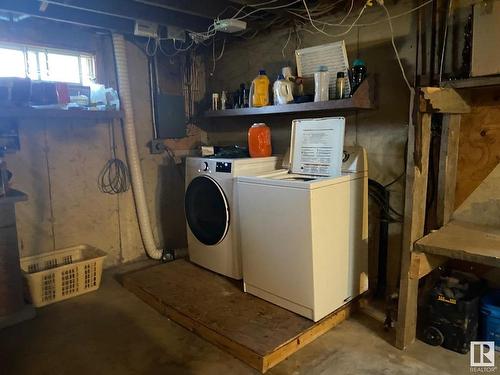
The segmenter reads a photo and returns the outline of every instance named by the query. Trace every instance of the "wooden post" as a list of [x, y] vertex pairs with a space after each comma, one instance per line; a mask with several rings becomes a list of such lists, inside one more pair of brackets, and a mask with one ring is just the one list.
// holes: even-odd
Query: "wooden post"
[[454, 209], [457, 169], [459, 142], [461, 114], [445, 114], [443, 117], [439, 163], [438, 191], [437, 192], [437, 224], [441, 227], [449, 222], [453, 213]]
[[424, 236], [429, 156], [431, 132], [431, 125], [432, 113], [423, 113], [417, 116], [421, 119], [408, 129], [408, 148], [404, 220], [400, 289], [396, 341], [396, 346], [401, 349], [405, 348], [415, 340], [416, 332], [418, 285], [418, 278], [413, 278], [411, 272], [412, 254], [414, 242]]

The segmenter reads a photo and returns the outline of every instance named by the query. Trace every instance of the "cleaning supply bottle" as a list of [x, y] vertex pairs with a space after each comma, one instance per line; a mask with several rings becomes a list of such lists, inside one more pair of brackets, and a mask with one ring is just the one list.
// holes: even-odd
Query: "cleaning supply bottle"
[[367, 73], [367, 69], [364, 61], [360, 59], [356, 59], [353, 63], [353, 66], [351, 70], [351, 78], [352, 82], [351, 89], [351, 95], [354, 94], [354, 93], [359, 86], [366, 77]]
[[329, 84], [330, 76], [328, 71], [328, 67], [324, 66], [319, 66], [318, 71], [314, 73], [315, 89], [315, 93], [314, 102], [327, 101], [329, 100]]
[[250, 89], [250, 107], [259, 107], [266, 106], [270, 104], [269, 97], [269, 92], [270, 82], [265, 70], [260, 70], [258, 75], [252, 82]]
[[282, 74], [279, 74], [276, 81], [274, 82], [273, 87], [274, 105], [278, 105], [287, 104], [293, 102], [293, 82], [286, 80]]
[[272, 152], [271, 137], [271, 131], [269, 127], [264, 123], [254, 123], [250, 128], [248, 132], [248, 143], [249, 153], [252, 158], [259, 157], [266, 157], [271, 156]]

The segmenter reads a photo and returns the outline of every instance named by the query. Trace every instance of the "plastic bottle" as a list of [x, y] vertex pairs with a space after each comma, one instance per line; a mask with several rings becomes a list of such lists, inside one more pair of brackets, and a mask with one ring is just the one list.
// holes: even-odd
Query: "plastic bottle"
[[253, 158], [260, 157], [267, 157], [272, 155], [271, 135], [271, 131], [269, 127], [264, 123], [254, 123], [250, 128], [248, 132], [248, 143], [250, 156]]
[[328, 69], [326, 66], [320, 66], [317, 72], [314, 73], [315, 87], [315, 94], [314, 101], [316, 102], [325, 101], [329, 100], [329, 78], [330, 80]]
[[287, 104], [293, 102], [293, 83], [285, 79], [283, 75], [279, 74], [276, 81], [274, 82], [273, 87], [274, 105], [278, 105]]
[[269, 93], [270, 83], [269, 79], [266, 74], [265, 70], [260, 70], [258, 75], [252, 82], [250, 90], [250, 107], [259, 107], [266, 106], [270, 104], [269, 97]]
[[359, 59], [357, 59], [353, 62], [353, 66], [351, 70], [352, 74], [352, 81], [351, 94], [353, 94], [357, 88], [358, 88], [362, 81], [366, 78], [367, 70], [366, 66], [363, 60]]
[[345, 76], [344, 72], [338, 72], [337, 75], [335, 91], [336, 91], [336, 99], [343, 99], [345, 96], [345, 92], [344, 94], [345, 88]]
[[225, 110], [226, 108], [227, 102], [227, 98], [226, 91], [223, 90], [221, 94], [221, 110]]

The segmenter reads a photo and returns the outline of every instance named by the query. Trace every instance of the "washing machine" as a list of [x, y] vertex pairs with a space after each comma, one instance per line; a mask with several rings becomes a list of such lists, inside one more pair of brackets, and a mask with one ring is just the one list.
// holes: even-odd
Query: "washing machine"
[[236, 196], [234, 180], [236, 176], [255, 176], [271, 170], [276, 170], [281, 159], [273, 156], [264, 158], [241, 158], [233, 159], [190, 157], [186, 159], [186, 178], [185, 209], [187, 225], [188, 249], [190, 260], [203, 267], [232, 278], [242, 279], [241, 255], [239, 245]]
[[290, 170], [283, 170], [252, 177], [237, 177], [237, 184], [244, 287], [245, 291], [315, 321], [321, 319], [368, 289], [368, 218], [368, 177], [366, 151], [361, 147], [343, 148], [344, 118], [295, 121], [292, 131], [292, 146]]

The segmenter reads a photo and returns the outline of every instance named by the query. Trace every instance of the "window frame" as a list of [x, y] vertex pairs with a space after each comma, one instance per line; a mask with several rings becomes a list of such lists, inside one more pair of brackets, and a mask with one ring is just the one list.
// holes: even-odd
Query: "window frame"
[[[33, 79], [31, 80], [48, 82], [55, 81], [41, 78], [42, 71], [40, 65], [42, 63], [40, 60], [39, 53], [44, 53], [48, 58], [48, 54], [56, 54], [66, 56], [78, 57], [78, 72], [79, 82], [67, 82], [70, 84], [77, 84], [84, 85], [83, 68], [82, 59], [88, 59], [92, 62], [89, 67], [89, 79], [96, 81], [97, 70], [96, 66], [97, 54], [89, 52], [41, 46], [21, 43], [15, 43], [0, 41], [0, 48], [14, 50], [22, 52], [24, 56], [24, 67], [25, 77], [29, 77], [29, 62], [28, 53], [33, 51], [36, 55], [37, 67], [36, 74], [37, 72], [37, 79]], [[47, 58], [47, 69], [50, 77], [50, 68]]]

